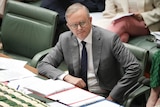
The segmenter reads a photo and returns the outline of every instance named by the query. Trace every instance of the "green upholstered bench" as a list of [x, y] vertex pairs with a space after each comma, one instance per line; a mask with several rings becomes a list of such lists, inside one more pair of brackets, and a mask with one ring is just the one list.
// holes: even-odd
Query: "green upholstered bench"
[[152, 63], [152, 58], [155, 53], [160, 50], [160, 48], [157, 48], [157, 44], [153, 41], [152, 41], [154, 37], [155, 36], [149, 35], [145, 35], [147, 36], [142, 36], [131, 38], [130, 39], [128, 43], [133, 45], [139, 47], [146, 49], [149, 51], [149, 56], [147, 66], [147, 70], [145, 71], [149, 73], [150, 72], [150, 68]]
[[131, 38], [130, 39], [128, 43], [142, 48], [149, 50], [149, 59], [148, 59], [150, 63], [152, 59], [152, 57], [154, 54], [156, 52], [160, 50], [160, 48], [157, 48], [157, 44], [156, 43], [152, 41], [154, 37], [155, 36], [149, 35], [145, 35], [147, 36], [142, 36]]
[[[32, 5], [37, 6], [39, 7], [41, 3], [42, 0], [31, 0], [33, 1], [29, 0], [25, 0], [29, 2], [25, 2]], [[1, 41], [1, 24], [0, 26], [0, 43]], [[21, 1], [19, 0], [14, 0], [17, 1]]]

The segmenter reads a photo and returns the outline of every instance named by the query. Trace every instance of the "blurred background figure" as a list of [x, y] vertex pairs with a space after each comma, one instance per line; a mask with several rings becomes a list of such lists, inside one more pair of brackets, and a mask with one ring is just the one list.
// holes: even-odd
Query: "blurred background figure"
[[[130, 36], [137, 36], [146, 35], [150, 33], [150, 31], [160, 31], [160, 0], [142, 0], [138, 1], [132, 0], [106, 0], [105, 3], [105, 9], [103, 12], [103, 17], [110, 23], [106, 23], [107, 26], [106, 26], [108, 30], [115, 32], [120, 36], [121, 41], [126, 42], [128, 42]], [[133, 15], [121, 18], [114, 21], [110, 20], [118, 16], [120, 16], [129, 13], [133, 13]], [[100, 24], [104, 24], [102, 21]], [[98, 25], [98, 23], [96, 24]]]
[[160, 56], [159, 58], [160, 54], [160, 51], [159, 51], [155, 53], [152, 59], [152, 64], [150, 74], [150, 84], [151, 90], [150, 95], [148, 99], [148, 101], [146, 107], [160, 107], [160, 96], [159, 98], [160, 92]]

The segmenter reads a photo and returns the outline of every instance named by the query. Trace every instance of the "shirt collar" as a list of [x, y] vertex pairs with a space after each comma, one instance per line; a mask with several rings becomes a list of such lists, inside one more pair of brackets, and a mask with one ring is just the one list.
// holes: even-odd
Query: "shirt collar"
[[[83, 41], [86, 41], [84, 42], [88, 43], [92, 44], [92, 28], [90, 32], [88, 35]], [[82, 40], [81, 41], [78, 37], [77, 39], [79, 43], [80, 44]]]

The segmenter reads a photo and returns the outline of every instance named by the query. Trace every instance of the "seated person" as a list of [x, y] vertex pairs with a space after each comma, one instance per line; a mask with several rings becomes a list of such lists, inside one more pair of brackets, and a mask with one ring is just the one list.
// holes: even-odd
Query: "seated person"
[[[149, 31], [159, 31], [160, 29], [160, 0], [142, 0], [138, 1], [132, 0], [123, 1], [117, 0], [106, 0], [105, 3], [105, 9], [103, 12], [103, 16], [107, 19], [108, 19], [125, 14], [129, 13], [133, 13], [133, 15], [132, 16], [124, 17], [114, 21], [110, 24], [107, 27], [108, 30], [115, 32], [119, 35], [122, 42], [128, 42], [130, 36], [136, 36], [147, 35], [151, 32]], [[107, 22], [106, 24], [108, 25]]]
[[[101, 95], [105, 97], [109, 100], [122, 104], [125, 99], [124, 95], [132, 86], [136, 84], [142, 70], [138, 61], [135, 57], [124, 45], [120, 40], [117, 34], [114, 33], [96, 26], [92, 26], [92, 17], [90, 17], [89, 10], [83, 5], [79, 3], [75, 3], [67, 8], [65, 16], [67, 23], [67, 25], [70, 30], [65, 32], [61, 34], [57, 43], [49, 53], [39, 62], [37, 67], [39, 74], [40, 74], [52, 79], [60, 79], [72, 84], [76, 86], [87, 90], [96, 94]], [[68, 73], [65, 72], [57, 68], [63, 61], [66, 63], [68, 69]], [[122, 68], [123, 70], [125, 72], [122, 72]]]
[[157, 51], [154, 55], [152, 59], [152, 64], [150, 74], [150, 84], [151, 90], [150, 95], [148, 99], [146, 107], [160, 107], [160, 57], [159, 57], [160, 55], [160, 51]]

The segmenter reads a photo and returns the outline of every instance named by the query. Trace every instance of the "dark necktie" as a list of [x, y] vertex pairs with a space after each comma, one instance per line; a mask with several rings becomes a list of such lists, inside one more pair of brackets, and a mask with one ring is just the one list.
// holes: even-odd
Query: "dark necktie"
[[[82, 52], [81, 56], [82, 54], [81, 59], [81, 77], [85, 82], [87, 86], [87, 73], [88, 64], [87, 51], [85, 46], [86, 44], [87, 43], [83, 41], [81, 42], [83, 46]], [[87, 87], [83, 88], [87, 90], [88, 87], [86, 86]]]

